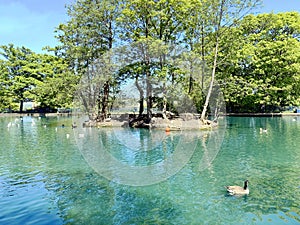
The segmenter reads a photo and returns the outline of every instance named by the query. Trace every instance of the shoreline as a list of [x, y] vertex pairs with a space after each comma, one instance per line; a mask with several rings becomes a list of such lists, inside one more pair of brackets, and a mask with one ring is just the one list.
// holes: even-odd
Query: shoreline
[[69, 117], [74, 115], [71, 113], [41, 113], [35, 112], [37, 113], [31, 113], [25, 112], [23, 113], [0, 113], [0, 117], [21, 117], [25, 116], [40, 117], [48, 117], [46, 116], [50, 117], [59, 116], [64, 116]]
[[227, 113], [224, 115], [222, 116], [242, 117], [276, 117], [293, 116], [300, 116], [300, 113], [294, 113], [290, 112], [292, 113]]
[[[290, 112], [292, 113], [230, 113], [222, 114], [219, 116], [246, 117], [275, 117], [294, 116], [300, 116], [300, 113], [294, 113]], [[17, 117], [26, 116], [41, 117], [45, 117], [50, 116], [48, 117], [59, 116], [64, 116], [68, 117], [73, 116], [75, 115], [71, 113], [37, 113], [39, 112], [32, 113], [25, 112], [23, 113], [0, 113], [0, 117]], [[131, 113], [123, 113], [128, 115]]]
[[[218, 127], [218, 122], [214, 122], [209, 120], [205, 123], [201, 122], [199, 118], [194, 116], [196, 114], [185, 114], [180, 117], [171, 119], [165, 119], [158, 117], [154, 117], [149, 124], [144, 124], [130, 127], [137, 128], [142, 128], [164, 130], [167, 132], [173, 131], [196, 130], [208, 130], [213, 129]], [[94, 121], [84, 121], [82, 124], [83, 127], [94, 127], [98, 128], [111, 127], [129, 127], [130, 121], [130, 114], [118, 114], [117, 116], [113, 114], [111, 116], [107, 121], [100, 122]], [[220, 118], [225, 117], [295, 117], [300, 116], [300, 113], [227, 113], [222, 115], [221, 113]], [[79, 114], [65, 113], [1, 113], [0, 118], [11, 117], [24, 117], [26, 116], [43, 118], [50, 117], [71, 117]]]

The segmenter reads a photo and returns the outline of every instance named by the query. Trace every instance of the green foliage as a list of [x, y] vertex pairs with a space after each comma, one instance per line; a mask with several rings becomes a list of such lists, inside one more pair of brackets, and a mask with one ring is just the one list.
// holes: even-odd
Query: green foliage
[[[55, 31], [60, 45], [48, 50], [54, 51], [55, 55], [37, 54], [24, 47], [1, 46], [1, 54], [4, 58], [0, 63], [0, 109], [15, 109], [15, 105], [26, 100], [34, 100], [44, 107], [67, 107], [71, 105], [75, 88], [88, 96], [90, 87], [97, 89], [92, 106], [95, 111], [106, 114], [108, 106], [121, 85], [130, 80], [135, 82], [141, 94], [146, 94], [147, 105], [152, 106], [149, 100], [162, 90], [162, 98], [157, 100], [163, 108], [172, 107], [172, 103], [165, 101], [174, 97], [167, 94], [188, 96], [199, 111], [207, 107], [203, 92], [207, 93], [205, 87], [213, 88], [215, 74], [222, 88], [228, 108], [233, 111], [263, 111], [290, 105], [300, 105], [300, 14], [295, 12], [272, 14], [247, 15], [250, 10], [259, 4], [261, 0], [224, 0], [220, 1], [212, 0], [197, 1], [193, 0], [132, 0], [128, 1], [110, 0], [78, 0], [67, 6], [67, 13], [70, 19], [65, 23], [59, 25]], [[119, 46], [117, 55], [111, 55], [114, 46]], [[76, 86], [81, 79], [82, 86]], [[96, 83], [89, 86], [91, 81]], [[175, 46], [172, 50], [169, 46]]]
[[124, 1], [121, 13], [117, 20], [119, 25], [122, 29], [121, 39], [126, 41], [133, 42], [143, 38], [151, 38], [154, 40], [161, 40], [167, 43], [179, 43], [180, 39], [180, 35], [183, 31], [187, 20], [190, 14], [190, 11], [193, 7], [193, 1], [189, 0], [165, 0], [155, 1], [134, 0], [130, 1]]
[[0, 111], [9, 110], [14, 110], [16, 109], [16, 105], [14, 104], [13, 97], [12, 93], [10, 93], [9, 86], [9, 72], [6, 67], [5, 62], [4, 60], [0, 60]]
[[[30, 93], [37, 84], [42, 81], [43, 74], [39, 72], [40, 62], [38, 55], [34, 54], [31, 50], [24, 47], [20, 48], [16, 48], [11, 44], [7, 46], [1, 46], [1, 54], [6, 60], [1, 61], [2, 67], [7, 75], [5, 76], [6, 86], [7, 90], [12, 97], [14, 102], [21, 102], [21, 103], [30, 97]], [[19, 110], [22, 111], [22, 103]]]
[[[187, 94], [196, 101], [200, 110], [203, 99], [202, 95], [204, 82], [204, 75], [207, 71], [204, 67], [204, 60], [210, 69], [214, 61], [211, 55], [214, 50], [216, 41], [214, 33], [219, 27], [234, 23], [244, 10], [250, 9], [257, 4], [260, 0], [247, 0], [243, 2], [236, 0], [230, 0], [216, 1], [212, 0], [198, 1], [193, 0], [151, 1], [138, 0], [124, 1], [114, 1], [106, 0], [101, 2], [93, 0], [79, 0], [68, 7], [68, 14], [71, 18], [66, 24], [62, 24], [57, 28], [58, 38], [63, 45], [56, 49], [56, 53], [65, 57], [69, 62], [69, 66], [74, 69], [80, 76], [85, 73], [90, 69], [100, 56], [110, 49], [115, 43], [129, 45], [133, 43], [137, 45], [144, 43], [148, 48], [152, 50], [156, 48], [157, 41], [162, 41], [167, 44], [175, 44], [180, 45], [188, 50], [192, 50], [202, 59], [201, 79], [195, 79], [195, 75], [190, 72], [185, 73], [184, 78], [181, 78], [184, 83], [182, 86], [187, 90]], [[148, 106], [152, 105], [147, 101], [152, 98], [152, 89], [149, 79], [153, 80], [153, 78], [161, 82], [163, 87], [167, 88], [166, 83], [168, 79], [168, 72], [164, 63], [151, 61], [151, 53], [140, 51], [140, 58], [119, 72], [118, 82], [127, 80], [135, 77], [137, 84], [142, 79], [146, 78], [147, 85], [140, 89], [140, 93], [145, 92]], [[155, 46], [150, 46], [150, 41]], [[160, 66], [155, 67], [155, 63]], [[219, 53], [216, 51], [215, 56]]]
[[61, 106], [71, 104], [72, 100], [71, 98], [77, 81], [76, 77], [67, 72], [67, 66], [62, 60], [55, 56], [44, 54], [37, 54], [24, 47], [15, 47], [11, 44], [7, 46], [1, 46], [1, 55], [6, 59], [0, 61], [1, 76], [0, 81], [2, 83], [0, 91], [1, 91], [1, 108], [7, 108], [15, 110], [17, 109], [14, 107], [17, 103], [21, 103], [19, 111], [22, 111], [22, 103], [28, 100], [37, 102], [43, 107], [50, 107]]
[[74, 92], [76, 91], [77, 85], [79, 81], [79, 76], [72, 73], [66, 69], [66, 64], [65, 67], [63, 70], [59, 71], [58, 70], [54, 76], [48, 76], [40, 83], [36, 87], [33, 92], [32, 97], [34, 100], [40, 103], [41, 107], [60, 108], [71, 108], [73, 103]]
[[[230, 48], [224, 47], [222, 54], [229, 56], [219, 68], [227, 103], [234, 110], [240, 108], [246, 110], [258, 111], [271, 110], [285, 106], [300, 105], [299, 87], [300, 71], [300, 43], [299, 39], [300, 33], [300, 14], [295, 12], [288, 12], [288, 13], [252, 15], [246, 16], [237, 27], [231, 29], [231, 34], [235, 37], [237, 41], [233, 42]], [[223, 40], [225, 46], [226, 41]]]
[[115, 19], [118, 14], [118, 2], [115, 0], [104, 0], [100, 1], [94, 0], [79, 0], [67, 6], [67, 13], [70, 18], [70, 20], [63, 24], [60, 24], [56, 29], [56, 38], [60, 41], [61, 45], [53, 49], [57, 55], [61, 56], [68, 62], [69, 66], [81, 76], [85, 73], [90, 65], [105, 52], [112, 48], [112, 47], [117, 30], [115, 26]]
[[[93, 70], [94, 65], [98, 63], [97, 61], [102, 55], [113, 47], [118, 30], [116, 26], [116, 18], [119, 14], [119, 1], [115, 0], [104, 0], [100, 1], [96, 0], [79, 0], [67, 6], [67, 13], [70, 18], [71, 19], [64, 24], [60, 24], [56, 30], [57, 35], [56, 36], [61, 44], [54, 49], [56, 55], [63, 57], [68, 64], [69, 68], [74, 71], [78, 77], [89, 76], [90, 71]], [[107, 117], [108, 104], [109, 98], [109, 92], [111, 84], [111, 79], [108, 79], [103, 85], [99, 87], [95, 94], [99, 95], [103, 94], [103, 96], [98, 96], [96, 104], [98, 119], [102, 120]], [[86, 104], [85, 109], [89, 111]], [[111, 75], [113, 74], [105, 74], [105, 76]]]

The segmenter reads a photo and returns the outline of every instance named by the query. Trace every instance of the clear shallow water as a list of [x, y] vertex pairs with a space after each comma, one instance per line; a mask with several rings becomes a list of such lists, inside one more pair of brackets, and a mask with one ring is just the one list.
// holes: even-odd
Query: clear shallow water
[[[193, 140], [198, 140], [197, 145], [188, 163], [177, 173], [168, 179], [149, 186], [136, 187], [119, 184], [104, 178], [93, 170], [91, 163], [86, 160], [85, 152], [81, 153], [76, 135], [70, 127], [72, 118], [33, 118], [36, 124], [32, 125], [32, 117], [24, 117], [23, 122], [14, 118], [0, 118], [0, 224], [273, 224], [300, 224], [300, 117], [294, 122], [293, 117], [279, 118], [227, 118], [227, 125], [220, 128], [224, 130], [224, 139], [216, 157], [203, 168], [204, 157], [213, 146], [208, 140], [214, 137], [208, 133], [197, 133]], [[145, 130], [112, 130], [108, 128], [106, 132], [96, 129], [88, 132], [95, 133], [106, 147], [108, 152], [120, 161], [130, 165], [152, 165], [163, 161], [173, 155], [181, 137], [173, 132], [168, 136], [162, 131], [149, 133]], [[226, 196], [224, 186], [234, 184], [241, 185], [246, 178], [250, 180], [250, 195], [245, 197]], [[259, 134], [259, 127], [266, 127], [269, 133]], [[9, 122], [15, 123], [11, 127], [7, 127]], [[187, 149], [193, 145], [185, 144]], [[65, 128], [59, 127], [65, 123]]]

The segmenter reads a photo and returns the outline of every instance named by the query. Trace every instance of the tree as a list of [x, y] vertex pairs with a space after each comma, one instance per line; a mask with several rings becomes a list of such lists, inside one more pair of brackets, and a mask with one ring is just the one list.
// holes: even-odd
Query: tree
[[[215, 85], [216, 70], [221, 67], [219, 46], [222, 39], [226, 39], [227, 32], [243, 16], [258, 4], [260, 0], [247, 0], [242, 2], [237, 0], [207, 0], [203, 1], [185, 0], [176, 0], [146, 1], [142, 0], [124, 1], [115, 1], [79, 0], [68, 7], [68, 14], [71, 18], [66, 24], [62, 24], [57, 28], [58, 38], [63, 45], [56, 48], [56, 54], [63, 56], [78, 76], [87, 75], [85, 83], [91, 82], [94, 78], [92, 73], [94, 64], [103, 54], [111, 49], [114, 43], [129, 45], [133, 43], [140, 46], [140, 58], [126, 68], [129, 74], [126, 79], [134, 77], [136, 86], [140, 94], [140, 115], [143, 108], [144, 97], [147, 102], [147, 118], [151, 120], [151, 110], [153, 103], [153, 79], [167, 80], [169, 75], [163, 53], [157, 63], [153, 63], [149, 57], [150, 42], [162, 41], [166, 44], [173, 44], [180, 45], [190, 51], [199, 55], [202, 61], [201, 76], [201, 81], [193, 73], [185, 74], [189, 79], [182, 79], [188, 85], [188, 93], [201, 108], [203, 86], [207, 81], [203, 78], [207, 67], [211, 70], [210, 83], [206, 100], [204, 104], [201, 119], [205, 121], [211, 96]], [[115, 79], [110, 79], [100, 87], [97, 106], [99, 114], [97, 119], [103, 120], [106, 116], [111, 82]], [[193, 71], [194, 64], [191, 62], [189, 71]], [[141, 86], [141, 79], [145, 80], [146, 86]], [[152, 73], [157, 70], [159, 64], [161, 73]], [[92, 93], [92, 89], [83, 94]], [[92, 84], [86, 87], [91, 88]], [[111, 78], [115, 75], [111, 74]]]
[[[75, 93], [78, 82], [78, 76], [68, 70], [67, 64], [65, 63], [63, 59], [50, 55], [44, 55], [43, 62], [42, 64], [43, 68], [48, 70], [43, 72], [45, 77], [42, 81], [38, 83], [34, 90], [32, 90], [32, 99], [39, 103], [41, 108], [58, 108], [56, 107], [64, 108], [68, 108], [72, 107], [73, 98]], [[46, 63], [44, 60], [47, 60]]]
[[[119, 53], [120, 57], [118, 57], [119, 61], [124, 61], [123, 65], [120, 68], [117, 80], [121, 83], [127, 83], [129, 80], [133, 82], [139, 94], [139, 117], [142, 117], [144, 112], [144, 99], [151, 95], [151, 103], [147, 102], [147, 120], [151, 120], [151, 109], [153, 105], [157, 105], [157, 101], [162, 98], [165, 99], [168, 88], [175, 84], [179, 77], [177, 73], [174, 73], [179, 70], [172, 63], [177, 55], [174, 46], [170, 45], [166, 45], [163, 41], [159, 40], [142, 39], [127, 46]], [[165, 116], [167, 102], [163, 100], [163, 112]], [[149, 96], [149, 88], [152, 94]]]
[[[191, 6], [190, 1], [168, 1], [164, 0], [160, 1], [151, 1], [135, 0], [125, 2], [122, 12], [118, 20], [123, 32], [121, 39], [130, 43], [137, 43], [142, 50], [143, 54], [140, 59], [142, 63], [146, 84], [145, 89], [147, 105], [147, 114], [148, 120], [151, 120], [151, 113], [153, 94], [151, 70], [151, 61], [149, 57], [152, 46], [151, 42], [155, 45], [155, 41], [162, 41], [166, 44], [170, 44], [179, 43], [181, 39], [180, 36], [183, 30], [183, 20], [186, 20], [189, 13], [189, 9]], [[161, 57], [161, 70], [163, 67], [163, 54]], [[136, 85], [140, 76], [136, 76]], [[142, 91], [139, 86], [140, 93]]]
[[248, 0], [243, 2], [236, 0], [218, 0], [216, 1], [211, 1], [209, 7], [207, 7], [211, 13], [212, 17], [208, 19], [208, 23], [212, 28], [213, 36], [213, 49], [211, 65], [211, 79], [206, 98], [201, 115], [200, 119], [205, 123], [205, 120], [211, 95], [212, 94], [215, 82], [216, 70], [219, 62], [218, 58], [219, 50], [219, 45], [224, 33], [221, 31], [232, 26], [242, 17], [251, 10], [257, 6], [261, 2], [258, 0]]
[[[57, 107], [70, 104], [72, 102], [71, 98], [74, 84], [77, 80], [71, 76], [66, 76], [67, 72], [67, 68], [62, 59], [52, 55], [44, 54], [37, 54], [30, 50], [24, 47], [15, 47], [11, 44], [7, 46], [1, 46], [2, 50], [1, 55], [5, 57], [5, 60], [1, 60], [2, 82], [3, 83], [2, 90], [6, 97], [7, 104], [9, 105], [13, 102], [20, 102], [19, 112], [23, 112], [23, 102], [27, 100], [34, 100], [39, 103], [41, 107]], [[65, 96], [59, 97], [63, 92]], [[71, 82], [64, 82], [68, 80]]]
[[4, 60], [0, 60], [0, 111], [6, 110], [10, 111], [11, 110], [15, 110], [15, 106], [13, 100], [12, 93], [10, 93], [9, 88], [9, 74], [8, 70], [6, 66], [6, 62]]
[[181, 36], [184, 26], [183, 20], [188, 20], [190, 10], [193, 6], [191, 0], [163, 0], [157, 1], [151, 0], [147, 1], [141, 0], [133, 0], [131, 1], [125, 1], [119, 18], [118, 19], [120, 28], [122, 29], [121, 39], [130, 43], [143, 39], [152, 38], [152, 40], [160, 40], [168, 44], [178, 43], [182, 40]]
[[23, 112], [23, 102], [30, 97], [30, 93], [37, 84], [43, 80], [43, 75], [41, 72], [42, 68], [40, 66], [41, 61], [40, 57], [29, 49], [22, 47], [14, 47], [12, 43], [7, 46], [1, 46], [2, 53], [0, 53], [6, 60], [2, 61], [3, 65], [6, 69], [7, 77], [7, 83], [8, 91], [12, 94], [14, 101], [18, 101], [20, 104], [19, 112]]
[[[116, 19], [119, 13], [119, 5], [118, 1], [112, 0], [106, 0], [102, 1], [96, 0], [79, 0], [68, 6], [68, 14], [70, 19], [67, 23], [59, 25], [56, 31], [58, 33], [57, 38], [63, 44], [55, 49], [56, 54], [65, 58], [68, 62], [70, 69], [74, 71], [75, 74], [81, 77], [85, 74], [89, 79], [93, 79], [90, 72], [94, 64], [104, 53], [112, 48], [115, 41], [115, 37], [117, 34]], [[103, 108], [98, 110], [99, 114], [97, 119], [102, 120], [107, 117], [107, 111], [110, 86], [110, 78], [100, 87], [103, 91], [97, 92], [100, 94], [104, 93], [104, 97], [99, 95], [97, 99], [103, 102], [96, 105]]]
[[261, 111], [271, 111], [286, 106], [299, 105], [299, 80], [300, 44], [299, 40], [300, 22], [300, 13], [288, 12], [289, 13], [250, 15], [246, 16], [237, 27], [231, 29], [231, 32], [236, 34], [239, 43], [234, 43], [235, 47], [235, 52], [231, 51], [227, 51], [222, 54], [231, 55], [234, 57], [228, 58], [224, 67], [219, 69], [223, 74], [227, 74], [223, 79], [227, 82], [224, 86], [224, 92], [227, 96], [226, 100], [232, 111], [242, 107], [244, 110]]
[[[231, 26], [250, 10], [256, 6], [261, 1], [255, 0], [248, 0], [243, 2], [235, 0], [209, 1], [201, 1], [201, 2], [189, 0], [181, 1], [148, 1], [136, 0], [126, 2], [119, 20], [124, 31], [123, 40], [134, 42], [142, 39], [155, 40], [161, 40], [167, 43], [181, 44], [186, 45], [188, 49], [200, 54], [202, 61], [202, 88], [204, 81], [205, 65], [208, 65], [211, 70], [211, 80], [201, 116], [201, 120], [204, 121], [207, 114], [208, 106], [215, 82], [215, 75], [218, 62], [219, 42], [223, 34], [220, 29]], [[146, 85], [147, 99], [147, 108], [151, 108], [151, 86]], [[191, 96], [195, 77], [189, 74], [188, 87], [189, 93]], [[189, 71], [193, 71], [193, 63]], [[146, 59], [145, 64], [149, 63]]]
[[81, 104], [77, 107], [82, 107], [83, 105], [83, 110], [88, 114], [91, 121], [103, 122], [105, 120], [108, 113], [108, 109], [112, 107], [112, 99], [116, 93], [118, 84], [115, 78], [115, 76], [118, 70], [118, 64], [115, 63], [113, 59], [113, 51], [108, 51], [97, 59], [93, 65], [89, 69], [86, 76], [82, 76], [80, 81], [77, 87], [77, 92], [75, 98], [77, 104]]

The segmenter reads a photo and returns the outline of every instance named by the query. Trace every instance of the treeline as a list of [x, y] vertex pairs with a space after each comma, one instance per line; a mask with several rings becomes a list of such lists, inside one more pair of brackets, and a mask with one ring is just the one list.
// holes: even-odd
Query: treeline
[[[67, 7], [68, 21], [58, 26], [54, 32], [60, 44], [52, 48], [47, 47], [49, 54], [38, 54], [24, 47], [17, 47], [13, 45], [1, 46], [0, 73], [0, 110], [22, 110], [22, 102], [29, 100], [38, 102], [40, 108], [72, 107], [75, 91], [84, 103], [88, 113], [96, 115], [96, 119], [103, 120], [107, 115], [114, 102], [122, 84], [131, 79], [139, 90], [140, 102], [139, 114], [143, 114], [145, 101], [148, 115], [151, 107], [156, 104], [164, 111], [172, 109], [172, 105], [164, 96], [159, 99], [154, 97], [155, 87], [146, 81], [154, 78], [161, 83], [163, 89], [173, 88], [181, 84], [181, 89], [193, 102], [199, 112], [206, 113], [212, 88], [217, 85], [221, 88], [228, 112], [262, 112], [280, 110], [283, 106], [300, 106], [300, 14], [296, 12], [261, 14], [256, 15], [250, 14], [261, 2], [257, 0], [238, 1], [234, 0], [218, 0], [196, 1], [192, 0], [156, 1], [133, 0], [129, 1], [95, 0], [78, 0]], [[160, 50], [167, 48], [166, 46], [180, 46], [185, 54], [181, 59], [190, 62], [189, 70], [184, 71], [168, 61], [164, 61], [161, 54], [152, 62], [142, 48], [134, 48], [141, 56], [122, 68], [107, 62], [113, 49], [123, 46], [130, 46], [135, 43]], [[90, 85], [95, 79], [97, 73], [102, 73], [102, 80]], [[97, 89], [97, 93], [90, 93], [92, 89]], [[85, 100], [86, 95], [91, 103]], [[105, 66], [107, 70], [100, 69]], [[208, 87], [208, 91], [203, 89]]]
[[[241, 112], [263, 112], [279, 110], [286, 106], [300, 106], [300, 100], [300, 14], [297, 12], [286, 12], [288, 13], [271, 14], [249, 15], [243, 18], [236, 27], [228, 30], [236, 37], [231, 43], [230, 48], [224, 48], [219, 58], [224, 58], [224, 62], [218, 67], [219, 80], [222, 85], [228, 111]], [[229, 41], [224, 39], [225, 44]]]

